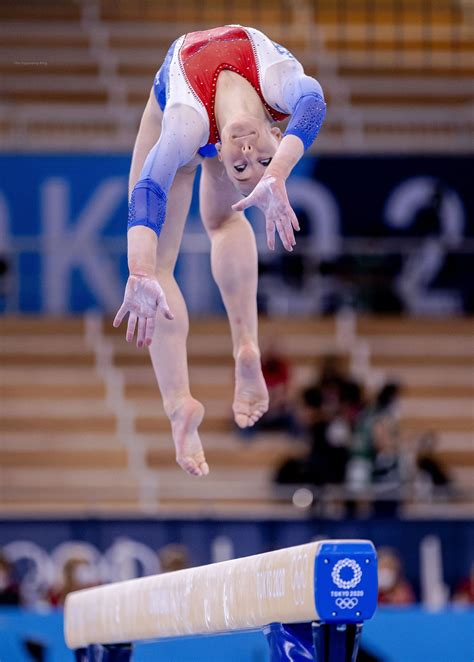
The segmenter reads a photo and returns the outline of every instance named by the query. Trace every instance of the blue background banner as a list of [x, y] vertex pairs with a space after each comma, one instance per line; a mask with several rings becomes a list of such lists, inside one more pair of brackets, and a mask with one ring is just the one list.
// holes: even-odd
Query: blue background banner
[[[113, 312], [120, 301], [127, 272], [126, 257], [127, 180], [130, 157], [123, 155], [23, 155], [0, 155], [0, 254], [9, 259], [13, 276], [5, 307], [22, 311], [40, 311], [57, 314], [95, 309]], [[418, 237], [435, 237], [443, 243], [443, 255], [438, 260], [436, 273], [431, 273], [432, 284], [443, 275], [443, 269], [448, 267], [449, 252], [460, 250], [474, 234], [474, 200], [471, 192], [473, 160], [467, 157], [432, 157], [428, 158], [362, 157], [307, 157], [300, 162], [288, 183], [289, 196], [302, 224], [299, 247], [321, 261], [335, 261], [348, 251], [345, 241], [371, 237], [402, 242]], [[177, 272], [191, 312], [207, 313], [222, 310], [209, 268], [209, 244], [198, 218], [198, 177]], [[266, 247], [262, 219], [251, 209], [250, 217], [256, 231], [261, 262], [267, 269], [273, 265], [284, 270], [279, 253], [271, 254]], [[452, 280], [462, 288], [464, 269], [457, 264]], [[429, 215], [434, 195], [439, 197], [439, 213]]]
[[[398, 549], [409, 580], [419, 594], [420, 544], [425, 537], [433, 534], [439, 537], [442, 551], [444, 580], [452, 589], [468, 572], [474, 553], [474, 524], [473, 520], [439, 521], [419, 520], [405, 521], [386, 519], [330, 521], [308, 520], [296, 521], [266, 520], [256, 521], [236, 520], [221, 520], [151, 519], [128, 519], [12, 520], [0, 520], [0, 547], [19, 541], [26, 541], [32, 546], [24, 552], [26, 558], [34, 557], [35, 561], [45, 564], [49, 558], [55, 558], [54, 550], [68, 541], [80, 541], [95, 549], [97, 556], [103, 555], [120, 541], [132, 541], [147, 548], [152, 554], [169, 543], [185, 544], [192, 552], [191, 564], [201, 565], [213, 562], [213, 544], [216, 539], [223, 537], [230, 541], [234, 557], [241, 557], [306, 543], [318, 539], [369, 539], [377, 546], [390, 546]], [[143, 547], [138, 552], [143, 559]]]

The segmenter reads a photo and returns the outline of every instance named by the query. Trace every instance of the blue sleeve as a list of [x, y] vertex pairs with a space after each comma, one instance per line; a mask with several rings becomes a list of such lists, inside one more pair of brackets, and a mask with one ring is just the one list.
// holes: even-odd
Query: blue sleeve
[[194, 109], [188, 107], [166, 108], [163, 118], [160, 138], [148, 154], [138, 180], [134, 187], [130, 199], [127, 229], [141, 225], [151, 228], [159, 237], [165, 220], [168, 193], [178, 169], [191, 161], [205, 138], [202, 121]]
[[284, 135], [294, 135], [301, 139], [305, 150], [314, 142], [320, 130], [326, 114], [326, 105], [322, 96], [316, 92], [311, 92], [300, 97], [295, 106], [288, 125]]

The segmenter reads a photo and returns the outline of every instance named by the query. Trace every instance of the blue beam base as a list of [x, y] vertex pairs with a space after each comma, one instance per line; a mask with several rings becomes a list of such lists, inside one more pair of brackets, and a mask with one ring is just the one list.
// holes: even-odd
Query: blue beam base
[[133, 648], [132, 644], [126, 643], [127, 644], [101, 645], [93, 645], [75, 651], [75, 658], [76, 662], [131, 662], [132, 658]]
[[274, 623], [263, 629], [270, 649], [270, 662], [304, 662], [310, 660], [314, 662], [356, 662], [362, 629], [362, 624], [351, 624], [315, 623], [287, 624]]

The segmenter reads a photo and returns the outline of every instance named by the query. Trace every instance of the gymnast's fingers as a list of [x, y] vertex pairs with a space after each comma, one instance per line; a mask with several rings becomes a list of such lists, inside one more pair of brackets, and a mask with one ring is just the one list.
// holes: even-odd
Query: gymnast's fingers
[[248, 202], [248, 198], [245, 198], [232, 205], [232, 209], [235, 211], [242, 211], [249, 207], [252, 204]]
[[116, 315], [113, 322], [113, 326], [116, 328], [119, 327], [123, 320], [128, 310], [127, 306], [126, 306], [125, 302], [123, 302]]
[[145, 342], [146, 346], [150, 346], [152, 343], [153, 338], [155, 329], [156, 322], [155, 321], [155, 316], [150, 317], [146, 318], [146, 323]]
[[266, 221], [266, 226], [267, 244], [270, 250], [274, 250], [275, 248], [275, 222], [271, 219], [267, 218]]
[[289, 215], [291, 220], [291, 224], [294, 229], [294, 230], [299, 231], [300, 227], [298, 219], [294, 211], [290, 207]]
[[137, 323], [137, 318], [138, 320], [136, 313], [130, 312], [130, 313], [127, 326], [126, 337], [126, 341], [130, 343], [133, 339], [133, 337], [135, 332], [135, 328]]
[[286, 250], [290, 252], [293, 250], [291, 244], [288, 239], [286, 235], [286, 233], [281, 221], [278, 217], [276, 223], [276, 227], [281, 240]]
[[144, 317], [139, 317], [138, 320], [137, 343], [137, 347], [139, 348], [143, 347], [145, 341], [146, 325], [146, 318]]
[[242, 211], [255, 204], [255, 199], [256, 197], [255, 192], [255, 188], [249, 195], [231, 206], [234, 211]]
[[282, 222], [283, 227], [285, 231], [286, 236], [291, 246], [294, 246], [296, 243], [290, 217], [288, 215], [285, 217], [283, 217]]
[[173, 320], [174, 316], [169, 308], [164, 292], [161, 290], [157, 298], [157, 303], [160, 310], [164, 317], [169, 320]]

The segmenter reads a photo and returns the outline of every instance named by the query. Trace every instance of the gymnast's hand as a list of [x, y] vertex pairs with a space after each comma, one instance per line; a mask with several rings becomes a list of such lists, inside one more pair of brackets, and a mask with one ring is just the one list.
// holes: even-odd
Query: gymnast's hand
[[235, 211], [241, 211], [251, 206], [256, 206], [264, 213], [266, 221], [266, 230], [268, 247], [273, 251], [275, 247], [275, 228], [286, 250], [292, 251], [295, 244], [294, 230], [300, 230], [298, 220], [288, 200], [284, 179], [271, 176], [262, 178], [250, 194], [245, 198], [232, 206]]
[[149, 346], [152, 342], [156, 323], [156, 315], [158, 308], [165, 318], [170, 320], [174, 318], [168, 306], [165, 295], [156, 278], [143, 275], [137, 275], [131, 274], [128, 279], [125, 291], [123, 303], [117, 313], [113, 323], [114, 327], [118, 328], [128, 312], [129, 314], [126, 336], [126, 342], [132, 342], [138, 321], [137, 342], [137, 347]]

